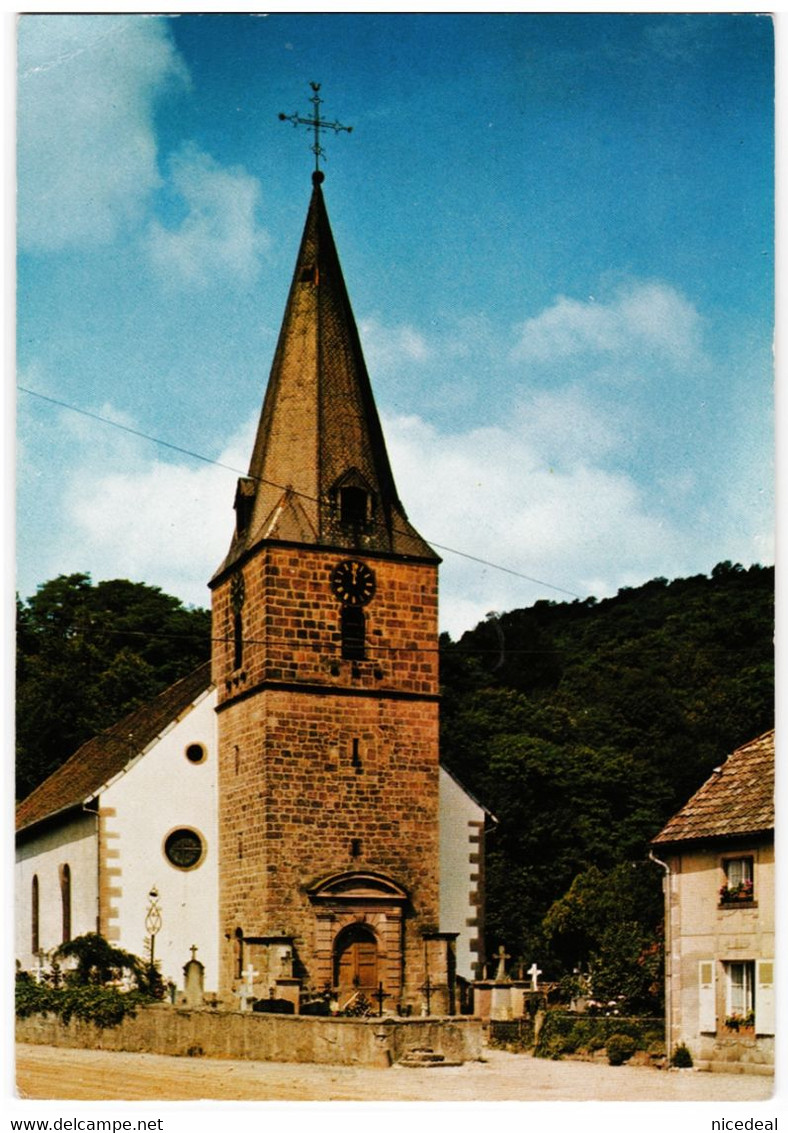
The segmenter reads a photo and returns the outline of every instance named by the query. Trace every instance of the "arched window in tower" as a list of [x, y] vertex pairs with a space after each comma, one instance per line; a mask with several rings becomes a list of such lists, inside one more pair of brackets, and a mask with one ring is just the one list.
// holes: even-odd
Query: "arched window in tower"
[[358, 660], [365, 660], [365, 617], [364, 610], [357, 606], [343, 606], [341, 610], [341, 629], [342, 655], [343, 659]]
[[35, 956], [40, 951], [39, 918], [39, 880], [37, 875], [34, 875], [32, 880], [31, 893], [31, 951]]
[[62, 943], [67, 943], [71, 938], [71, 873], [69, 864], [64, 864], [60, 868], [61, 909], [62, 915]]

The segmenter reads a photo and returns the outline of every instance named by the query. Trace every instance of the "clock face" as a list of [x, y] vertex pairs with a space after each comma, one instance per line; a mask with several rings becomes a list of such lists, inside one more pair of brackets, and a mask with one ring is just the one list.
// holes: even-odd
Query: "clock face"
[[231, 581], [231, 605], [234, 612], [239, 613], [244, 603], [245, 597], [245, 585], [242, 572], [234, 575]]
[[354, 606], [359, 606], [367, 604], [375, 594], [375, 574], [365, 563], [355, 560], [344, 560], [333, 571], [331, 581], [332, 590], [337, 599], [344, 604]]

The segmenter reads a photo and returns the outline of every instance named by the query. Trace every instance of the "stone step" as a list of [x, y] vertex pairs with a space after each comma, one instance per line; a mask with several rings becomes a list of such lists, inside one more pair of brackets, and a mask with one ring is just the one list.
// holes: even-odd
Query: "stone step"
[[449, 1060], [443, 1054], [434, 1052], [431, 1048], [413, 1048], [405, 1053], [396, 1065], [408, 1068], [432, 1068], [463, 1065], [462, 1060]]

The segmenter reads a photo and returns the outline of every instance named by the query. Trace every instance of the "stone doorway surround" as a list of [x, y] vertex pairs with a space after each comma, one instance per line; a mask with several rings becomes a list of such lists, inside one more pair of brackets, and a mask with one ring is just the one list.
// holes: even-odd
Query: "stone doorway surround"
[[337, 951], [351, 934], [348, 930], [356, 926], [377, 945], [377, 980], [382, 984], [385, 997], [384, 1010], [393, 1010], [400, 1004], [403, 990], [403, 924], [404, 910], [409, 900], [407, 892], [390, 878], [383, 874], [361, 871], [347, 871], [324, 878], [309, 887], [308, 893], [315, 910], [315, 941], [313, 977], [317, 989], [331, 988], [336, 991]]

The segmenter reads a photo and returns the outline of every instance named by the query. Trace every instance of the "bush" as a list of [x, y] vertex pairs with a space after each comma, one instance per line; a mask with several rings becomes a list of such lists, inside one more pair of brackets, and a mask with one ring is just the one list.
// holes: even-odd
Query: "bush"
[[149, 1001], [149, 997], [135, 991], [125, 993], [116, 988], [112, 988], [74, 983], [58, 988], [36, 983], [25, 973], [21, 973], [16, 984], [16, 1015], [22, 1019], [34, 1014], [53, 1014], [66, 1023], [73, 1017], [83, 1021], [92, 1022], [99, 1028], [115, 1026], [127, 1015], [133, 1016], [140, 1004]]
[[671, 1060], [671, 1065], [677, 1068], [691, 1068], [693, 1065], [693, 1060], [690, 1052], [683, 1042], [675, 1048]]
[[617, 1033], [612, 1035], [607, 1039], [606, 1046], [608, 1061], [611, 1066], [620, 1066], [630, 1058], [635, 1052], [637, 1048], [637, 1042], [629, 1035]]

